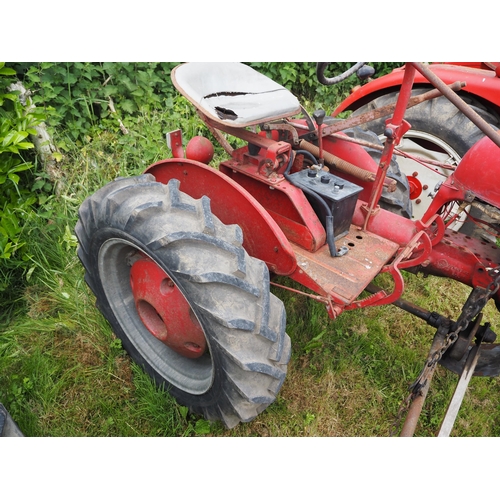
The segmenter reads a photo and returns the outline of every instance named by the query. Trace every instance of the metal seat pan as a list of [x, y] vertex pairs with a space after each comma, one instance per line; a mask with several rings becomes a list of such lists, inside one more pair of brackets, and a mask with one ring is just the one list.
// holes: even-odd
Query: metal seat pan
[[215, 121], [234, 127], [244, 127], [295, 115], [300, 112], [300, 104], [297, 98], [284, 87], [246, 65], [241, 63], [226, 62], [222, 63], [210, 63], [187, 63], [177, 66], [172, 72], [172, 80], [176, 88], [203, 113]]

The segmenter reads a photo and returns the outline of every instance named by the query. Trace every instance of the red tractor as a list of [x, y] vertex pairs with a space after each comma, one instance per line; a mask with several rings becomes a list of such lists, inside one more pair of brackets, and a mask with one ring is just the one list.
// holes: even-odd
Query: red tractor
[[[411, 435], [431, 378], [438, 362], [466, 378], [469, 374], [495, 376], [500, 373], [495, 335], [487, 324], [481, 325], [481, 310], [490, 298], [499, 306], [500, 250], [496, 245], [453, 230], [458, 211], [479, 205], [490, 232], [498, 235], [500, 185], [491, 182], [500, 172], [500, 136], [457, 101], [487, 134], [470, 149], [438, 189], [424, 215], [413, 219], [410, 195], [412, 187], [394, 159], [394, 149], [412, 126], [405, 118], [407, 106], [442, 94], [454, 100], [458, 97], [440, 80], [434, 80], [435, 89], [412, 98], [412, 86], [421, 75], [432, 75], [427, 65], [407, 63], [396, 103], [377, 111], [386, 117], [383, 146], [375, 133], [354, 127], [374, 117], [370, 114], [337, 121], [320, 110], [310, 115], [287, 89], [241, 63], [187, 63], [174, 68], [171, 78], [176, 88], [191, 102], [229, 158], [212, 168], [213, 146], [205, 137], [192, 138], [184, 151], [180, 130], [167, 134], [173, 157], [153, 164], [141, 176], [114, 180], [89, 197], [81, 206], [76, 232], [80, 244], [78, 253], [86, 272], [86, 281], [97, 298], [97, 304], [130, 355], [160, 384], [164, 384], [180, 403], [209, 420], [221, 420], [228, 428], [253, 419], [274, 401], [284, 381], [291, 352], [283, 303], [270, 292], [271, 276], [286, 276], [308, 289], [310, 298], [323, 303], [332, 319], [349, 310], [391, 304], [403, 308], [437, 329], [425, 367], [412, 389], [412, 406], [401, 435]], [[456, 322], [402, 300], [405, 286], [402, 269], [451, 278], [471, 286], [472, 292]], [[392, 276], [392, 289], [378, 289], [372, 282], [381, 272]], [[238, 138], [240, 147], [232, 148], [225, 134]]]

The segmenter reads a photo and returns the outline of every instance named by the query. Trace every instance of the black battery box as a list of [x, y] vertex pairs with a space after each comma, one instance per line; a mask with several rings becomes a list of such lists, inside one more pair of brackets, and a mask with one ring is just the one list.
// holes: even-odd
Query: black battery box
[[329, 215], [324, 206], [318, 199], [307, 192], [309, 190], [320, 196], [330, 208], [334, 219], [334, 238], [337, 239], [346, 235], [349, 231], [354, 211], [359, 194], [363, 188], [325, 171], [318, 171], [311, 169], [306, 169], [290, 175], [289, 179], [292, 184], [304, 190], [304, 193], [326, 230], [326, 217]]

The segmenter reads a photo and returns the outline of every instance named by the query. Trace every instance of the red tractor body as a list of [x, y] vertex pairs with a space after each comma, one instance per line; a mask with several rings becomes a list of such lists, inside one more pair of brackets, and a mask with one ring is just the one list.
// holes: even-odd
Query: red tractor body
[[[348, 127], [351, 122], [334, 121], [317, 112], [311, 118], [287, 90], [241, 64], [188, 64], [178, 66], [171, 75], [175, 85], [191, 102], [229, 157], [214, 168], [197, 160], [211, 158], [211, 148], [198, 138], [187, 146], [185, 156], [180, 130], [168, 135], [174, 157], [149, 166], [144, 179], [122, 181], [99, 194], [82, 209], [82, 222], [76, 230], [82, 245], [81, 257], [90, 275], [93, 247], [102, 285], [91, 285], [98, 296], [104, 297], [120, 336], [131, 341], [130, 351], [158, 380], [172, 384], [179, 400], [207, 418], [223, 420], [228, 426], [251, 419], [273, 400], [263, 394], [276, 393], [282, 383], [290, 348], [275, 298], [265, 295], [266, 279], [246, 282], [253, 259], [263, 263], [272, 275], [288, 276], [310, 290], [309, 297], [324, 303], [332, 319], [347, 310], [395, 303], [437, 327], [447, 347], [456, 346], [450, 368], [459, 371], [453, 363], [464, 363], [470, 345], [472, 324], [483, 301], [492, 298], [499, 304], [500, 247], [450, 229], [455, 217], [450, 208], [480, 201], [486, 207], [493, 233], [496, 229], [500, 195], [496, 181], [500, 168], [500, 142], [493, 132], [476, 144], [438, 189], [423, 218], [411, 219], [409, 185], [392, 160], [395, 148], [411, 125], [404, 119], [413, 84], [423, 82], [422, 66], [411, 63], [375, 84], [379, 90], [401, 84], [400, 96], [385, 127], [385, 145], [366, 142]], [[448, 277], [471, 286], [475, 293], [456, 324], [403, 302], [405, 284], [402, 270]], [[157, 308], [169, 309], [166, 303], [149, 297], [165, 293], [166, 283], [178, 290], [176, 302], [179, 312], [191, 309], [188, 333], [175, 332], [175, 348], [167, 333], [180, 322]], [[257, 362], [261, 349], [251, 352], [244, 333], [253, 331], [264, 317], [265, 321], [259, 332], [270, 344], [265, 350], [266, 361]], [[139, 219], [148, 213], [155, 214], [166, 205], [170, 215], [154, 231], [138, 229]], [[130, 264], [132, 285], [117, 299], [110, 283], [119, 283], [113, 275], [128, 276]], [[178, 358], [184, 334], [187, 348], [211, 355], [206, 359]], [[151, 185], [150, 190], [166, 192], [165, 197], [149, 202], [139, 194], [139, 184]], [[167, 346], [172, 370], [156, 358], [166, 347], [151, 343], [147, 330]], [[391, 275], [394, 286], [384, 291], [371, 283], [381, 272]], [[249, 380], [253, 371], [272, 380], [259, 393]], [[233, 235], [221, 242], [216, 238], [219, 220]], [[458, 75], [445, 65], [432, 67], [452, 80]], [[498, 81], [493, 71], [470, 69], [471, 73]], [[247, 299], [225, 295], [228, 287], [248, 293]], [[152, 275], [150, 292], [140, 274], [143, 266]], [[497, 364], [498, 350], [489, 350], [487, 365]], [[238, 138], [242, 145], [234, 150], [223, 134]], [[258, 314], [251, 316], [251, 298], [259, 297]], [[212, 264], [203, 248], [221, 253]], [[161, 225], [172, 226], [164, 235], [157, 234]], [[219, 268], [227, 256], [230, 272]], [[435, 361], [445, 362], [443, 346]], [[200, 326], [206, 336], [206, 345], [200, 341]], [[210, 293], [226, 297], [224, 301], [210, 298]], [[135, 302], [139, 318], [128, 308]], [[117, 270], [107, 277], [107, 265]], [[167, 327], [155, 327], [160, 317]], [[181, 249], [184, 244], [196, 258]], [[97, 244], [109, 232], [108, 241]], [[160, 271], [155, 274], [150, 268], [156, 265]], [[175, 220], [177, 211], [181, 214], [178, 225]], [[199, 223], [190, 220], [198, 214]]]

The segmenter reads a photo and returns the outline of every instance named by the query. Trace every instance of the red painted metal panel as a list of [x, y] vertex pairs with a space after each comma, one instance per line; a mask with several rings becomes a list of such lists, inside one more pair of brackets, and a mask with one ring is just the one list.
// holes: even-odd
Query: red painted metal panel
[[292, 273], [296, 266], [295, 256], [288, 240], [276, 223], [256, 199], [234, 181], [218, 171], [203, 164], [192, 160], [168, 159], [151, 165], [145, 172], [154, 175], [159, 182], [166, 183], [173, 178], [180, 180], [180, 190], [199, 200], [204, 195], [211, 199], [211, 210], [224, 224], [238, 224], [244, 233], [244, 241], [243, 245], [249, 254], [266, 262], [271, 271], [280, 275], [288, 275]]
[[491, 279], [486, 271], [487, 268], [496, 267], [500, 265], [500, 249], [493, 244], [478, 240], [456, 232], [447, 230], [444, 239], [434, 247], [427, 265], [422, 270], [434, 275], [448, 277], [473, 287], [477, 286], [486, 287], [491, 283]]
[[395, 254], [400, 245], [363, 230], [352, 225], [349, 234], [337, 241], [337, 247], [345, 246], [349, 249], [346, 254], [340, 257], [333, 258], [330, 254], [327, 246], [314, 253], [307, 252], [297, 246], [293, 246], [297, 256], [298, 267], [292, 278], [319, 293], [332, 298], [335, 303], [345, 306], [353, 302]]
[[500, 206], [500, 182], [498, 181], [500, 177], [500, 148], [488, 138], [484, 137], [473, 146], [464, 156], [453, 175], [454, 179], [459, 183], [468, 191], [472, 192], [476, 197], [497, 207]]
[[278, 224], [288, 239], [310, 251], [315, 251], [326, 243], [326, 233], [316, 214], [302, 191], [280, 176], [279, 181], [271, 184], [265, 177], [231, 162], [221, 164], [220, 169], [248, 191], [266, 210]]
[[[419, 231], [413, 221], [388, 211], [380, 210], [371, 216], [366, 229], [370, 232], [397, 243], [401, 246], [405, 246], [415, 235]], [[358, 201], [352, 220], [353, 224], [363, 227], [366, 215], [366, 203]]]

